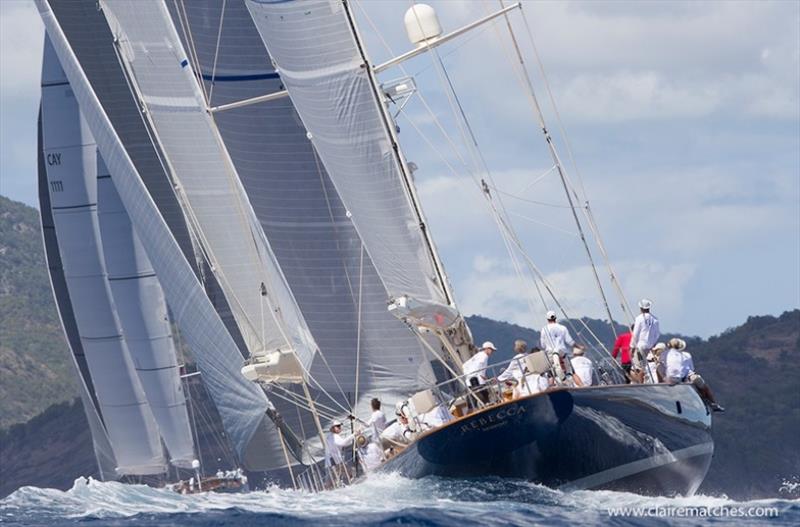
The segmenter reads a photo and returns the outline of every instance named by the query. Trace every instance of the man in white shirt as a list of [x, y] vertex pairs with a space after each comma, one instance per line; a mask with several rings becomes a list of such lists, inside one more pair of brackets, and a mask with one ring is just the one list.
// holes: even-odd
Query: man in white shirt
[[679, 383], [684, 381], [688, 373], [686, 367], [685, 358], [682, 352], [685, 347], [685, 342], [680, 339], [675, 338], [670, 340], [665, 351], [661, 353], [659, 360], [664, 374], [664, 381], [671, 384]]
[[523, 360], [527, 352], [527, 343], [523, 340], [516, 340], [514, 343], [514, 352], [515, 354], [511, 361], [504, 371], [497, 377], [498, 381], [502, 382], [513, 379], [519, 381], [523, 374], [524, 365]]
[[724, 412], [724, 408], [717, 403], [709, 387], [701, 376], [695, 372], [692, 355], [685, 350], [687, 344], [682, 339], [672, 338], [668, 344], [668, 349], [673, 355], [672, 360], [676, 362], [678, 353], [682, 359], [681, 364], [680, 373], [682, 377], [680, 382], [691, 382], [700, 395], [713, 411], [718, 412]]
[[397, 419], [391, 424], [387, 426], [381, 434], [380, 438], [383, 446], [389, 449], [393, 450], [400, 446], [403, 446], [407, 444], [411, 441], [413, 434], [408, 425], [408, 420], [402, 413], [397, 413]]
[[567, 328], [557, 322], [557, 317], [555, 311], [548, 311], [546, 315], [547, 323], [540, 331], [540, 342], [541, 348], [547, 351], [548, 356], [557, 352], [560, 356], [564, 356], [568, 349], [576, 345]]
[[352, 445], [354, 439], [352, 435], [341, 435], [342, 423], [338, 420], [334, 420], [331, 424], [326, 440], [325, 457], [325, 464], [328, 469], [332, 484], [336, 487], [343, 475], [349, 476], [344, 461], [342, 449]]
[[[468, 388], [480, 388], [473, 391], [473, 393], [479, 400], [485, 404], [489, 403], [489, 394], [485, 389], [481, 388], [487, 381], [487, 374], [486, 370], [489, 358], [496, 348], [492, 342], [485, 341], [478, 352], [469, 359], [463, 363], [463, 370]], [[470, 398], [471, 403], [475, 402]]]
[[584, 350], [580, 348], [576, 348], [573, 352], [573, 356], [571, 361], [574, 374], [578, 376], [580, 380], [580, 385], [585, 386], [589, 386], [593, 384], [594, 364], [592, 360], [584, 356]]
[[646, 298], [639, 301], [640, 314], [635, 318], [634, 327], [630, 343], [630, 349], [633, 369], [637, 371], [641, 382], [641, 375], [645, 367], [645, 357], [648, 351], [653, 348], [658, 341], [660, 334], [659, 320], [655, 316], [650, 313], [652, 306], [652, 302]]
[[474, 382], [473, 379], [477, 379], [477, 383], [481, 385], [485, 384], [487, 380], [486, 374], [486, 370], [489, 358], [496, 349], [492, 342], [486, 340], [478, 352], [465, 362], [463, 364], [463, 369], [468, 385], [473, 386]]
[[326, 459], [331, 465], [340, 464], [344, 462], [342, 451], [343, 448], [351, 446], [353, 442], [353, 436], [348, 434], [342, 434], [342, 422], [338, 420], [334, 420], [331, 424], [327, 437], [326, 454]]
[[379, 399], [373, 398], [371, 401], [371, 407], [373, 411], [369, 419], [366, 423], [366, 426], [373, 428], [373, 437], [377, 438], [386, 427], [387, 423], [386, 417], [381, 408], [381, 403]]

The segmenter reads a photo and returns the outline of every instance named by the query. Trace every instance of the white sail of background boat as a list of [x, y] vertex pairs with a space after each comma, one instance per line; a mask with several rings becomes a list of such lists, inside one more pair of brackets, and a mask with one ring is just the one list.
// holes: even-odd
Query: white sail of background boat
[[[164, 1], [100, 0], [96, 6], [60, 0], [36, 0], [52, 46], [51, 64], [61, 64], [68, 102], [43, 99], [43, 151], [48, 162], [78, 144], [86, 151], [67, 180], [55, 167], [46, 171], [49, 192], [42, 192], [43, 225], [52, 219], [56, 231], [45, 238], [55, 294], [70, 342], [82, 340], [71, 348], [85, 389], [83, 397], [103, 474], [112, 458], [117, 474], [153, 474], [166, 471], [159, 441], [163, 439], [173, 466], [197, 468], [192, 457], [200, 438], [191, 431], [163, 301], [209, 393], [240, 466], [252, 471], [284, 471], [293, 485], [317, 490], [340, 482], [321, 468], [328, 419], [350, 417], [353, 431], [374, 396], [390, 406], [399, 401], [412, 422], [410, 444], [382, 452], [380, 470], [397, 470], [409, 477], [489, 475], [523, 477], [553, 485], [692, 492], [706, 472], [712, 449], [705, 407], [690, 386], [622, 386], [619, 368], [585, 323], [579, 322], [600, 346], [590, 349], [602, 386], [581, 389], [564, 379], [558, 360], [536, 353], [519, 368], [560, 377], [556, 389], [512, 399], [493, 388], [470, 389], [461, 364], [476, 352], [426, 222], [391, 110], [418, 94], [412, 77], [381, 84], [379, 73], [492, 21], [505, 21], [518, 59], [518, 71], [539, 121], [611, 323], [613, 317], [574, 203], [583, 203], [571, 185], [548, 132], [508, 16], [522, 5], [512, 4], [445, 35], [432, 8], [416, 4], [406, 12], [406, 28], [415, 49], [377, 66], [371, 63], [349, 2], [325, 0]], [[523, 247], [502, 202], [440, 57], [435, 61], [472, 160], [464, 165], [485, 197], [518, 272], [538, 291], [544, 307], [565, 311], [554, 290]], [[86, 196], [76, 205], [85, 209], [82, 230], [66, 228], [57, 199], [77, 192], [96, 197], [100, 220]], [[112, 354], [91, 353], [88, 316], [100, 306], [103, 316], [90, 319], [119, 341]], [[75, 126], [57, 116], [68, 109], [81, 124], [82, 140], [54, 141], [47, 135], [64, 126]], [[125, 407], [144, 439], [126, 443], [117, 407]], [[75, 240], [91, 241], [94, 259], [82, 265], [70, 245]], [[578, 439], [590, 435], [603, 454], [580, 453]], [[587, 203], [581, 211], [605, 255]], [[613, 271], [607, 266], [624, 314], [628, 308]], [[442, 419], [425, 427], [426, 412], [438, 412]], [[130, 277], [128, 288], [112, 283]], [[76, 281], [85, 271], [93, 280]]]

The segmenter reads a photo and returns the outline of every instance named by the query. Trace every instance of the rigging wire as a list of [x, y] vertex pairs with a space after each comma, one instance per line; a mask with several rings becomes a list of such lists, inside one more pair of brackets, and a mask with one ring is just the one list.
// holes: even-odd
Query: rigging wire
[[[554, 112], [559, 130], [566, 147], [567, 153], [578, 180], [582, 196], [587, 196], [581, 173], [578, 168], [570, 141], [554, 98], [550, 83], [533, 37], [533, 33], [526, 15], [525, 10], [520, 9], [522, 16], [527, 36], [535, 57], [547, 93]], [[617, 292], [623, 313], [632, 321], [633, 315], [621, 285], [611, 264], [601, 234], [592, 214], [588, 199], [584, 198], [585, 205], [584, 212], [596, 243], [609, 273], [611, 281]], [[503, 1], [499, 0], [502, 6]]]
[[362, 301], [363, 275], [364, 255], [364, 245], [362, 241], [361, 245], [360, 256], [359, 280], [358, 296], [356, 346], [356, 357], [355, 380], [353, 404], [351, 406], [351, 414], [355, 414], [355, 408], [358, 402], [359, 381], [361, 349]]
[[209, 92], [208, 97], [208, 103], [210, 107], [216, 80], [216, 71], [222, 32], [224, 22], [227, 0], [223, 0], [221, 9], [219, 26], [218, 31], [215, 48]]
[[[518, 63], [515, 63], [525, 81], [524, 85], [531, 105], [538, 118], [540, 126], [556, 166], [564, 188], [567, 199], [572, 209], [572, 213], [588, 258], [591, 266], [594, 278], [608, 315], [611, 328], [615, 338], [617, 334], [613, 316], [603, 287], [598, 274], [591, 251], [585, 237], [581, 223], [574, 207], [573, 196], [570, 190], [571, 185], [568, 181], [567, 176], [546, 126], [543, 113], [536, 96], [530, 76], [525, 65], [524, 59], [509, 18], [506, 14], [505, 18], [508, 31]], [[498, 0], [501, 6], [505, 6], [503, 0]]]

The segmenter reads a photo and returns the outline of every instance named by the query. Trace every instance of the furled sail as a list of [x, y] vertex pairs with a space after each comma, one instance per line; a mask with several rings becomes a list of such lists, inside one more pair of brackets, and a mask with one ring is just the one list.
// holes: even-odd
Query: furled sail
[[[388, 294], [326, 170], [316, 154], [290, 99], [286, 97], [215, 112], [213, 116], [255, 213], [320, 351], [310, 366], [311, 388], [319, 403], [334, 409], [351, 408], [366, 414], [371, 397], [380, 397], [388, 405], [431, 380], [430, 361], [414, 333], [385, 309]], [[185, 27], [213, 108], [280, 91], [283, 87], [244, 3], [207, 0], [187, 3], [173, 17], [186, 16], [175, 25]], [[298, 418], [298, 412], [278, 397], [271, 398], [288, 425], [309, 437], [316, 433], [313, 423]]]
[[[240, 456], [245, 452], [257, 429], [264, 426], [268, 403], [263, 391], [240, 376], [242, 356], [207, 296], [184, 252], [184, 248], [174, 236], [167, 219], [153, 200], [147, 180], [161, 169], [157, 157], [153, 163], [153, 146], [114, 52], [112, 35], [103, 17], [94, 3], [37, 0], [37, 7], [88, 126], [107, 165], [121, 199], [152, 265], [161, 282], [170, 310], [203, 375], [204, 383], [214, 401], [231, 442]], [[276, 456], [280, 454], [280, 446], [274, 442], [264, 447]]]
[[117, 463], [105, 428], [100, 415], [100, 411], [86, 357], [83, 349], [67, 287], [58, 247], [58, 239], [53, 221], [42, 141], [41, 111], [38, 121], [38, 143], [37, 147], [38, 167], [38, 190], [44, 250], [52, 289], [57, 309], [70, 351], [71, 361], [76, 371], [80, 397], [90, 429], [95, 456], [97, 461], [100, 478], [105, 481], [117, 479], [120, 475], [116, 471]]
[[146, 109], [154, 134], [174, 177], [200, 242], [226, 295], [250, 353], [264, 353], [291, 349], [303, 365], [309, 365], [316, 348], [250, 206], [224, 145], [207, 110], [207, 104], [164, 2], [139, 2], [128, 0], [104, 0], [100, 4], [119, 46], [121, 60], [128, 69], [131, 84]]
[[392, 124], [378, 98], [374, 78], [355, 34], [344, 2], [325, 0], [278, 2], [263, 0], [247, 0], [246, 4], [274, 63], [317, 152], [341, 198], [391, 298], [409, 297], [423, 303], [444, 306], [451, 304], [445, 279], [435, 261], [436, 255], [413, 197], [413, 189], [407, 176], [391, 128]]
[[163, 292], [157, 277], [135, 232], [102, 159], [98, 155], [97, 182], [97, 196], [99, 223], [108, 280], [123, 332], [125, 342], [162, 437], [170, 454], [170, 463], [181, 468], [190, 468], [195, 457], [186, 401], [183, 391], [175, 347]]
[[107, 281], [97, 214], [97, 180], [96, 147], [56, 55], [48, 40], [45, 47], [42, 74], [42, 114], [43, 150], [50, 193], [50, 204], [64, 276], [82, 345], [103, 419], [120, 474], [155, 474], [165, 472], [166, 467], [157, 427], [125, 343]]

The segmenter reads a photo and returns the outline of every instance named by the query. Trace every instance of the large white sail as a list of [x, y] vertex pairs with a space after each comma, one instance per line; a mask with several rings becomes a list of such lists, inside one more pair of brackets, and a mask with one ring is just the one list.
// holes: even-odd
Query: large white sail
[[246, 4], [274, 63], [311, 140], [342, 200], [389, 294], [395, 298], [408, 296], [426, 304], [450, 304], [445, 280], [434, 261], [435, 254], [412, 196], [413, 190], [405, 176], [389, 123], [376, 96], [374, 79], [355, 35], [343, 2], [326, 0], [280, 2], [247, 0]]
[[120, 474], [155, 474], [165, 472], [166, 467], [157, 427], [123, 337], [106, 277], [97, 213], [96, 147], [49, 40], [45, 46], [42, 75], [42, 113], [43, 151], [50, 194], [50, 204], [64, 275], [81, 341], [104, 422]]
[[185, 395], [183, 391], [175, 347], [162, 288], [130, 221], [102, 159], [99, 155], [97, 161], [97, 196], [99, 223], [108, 280], [126, 344], [162, 437], [168, 450], [171, 464], [183, 468], [191, 468], [195, 455]]
[[252, 354], [291, 349], [304, 365], [309, 365], [316, 348], [250, 206], [238, 179], [235, 169], [208, 113], [206, 102], [164, 2], [139, 2], [128, 0], [104, 0], [100, 4], [119, 45], [121, 59], [128, 69], [131, 82], [147, 112], [156, 139], [170, 168], [201, 244], [225, 293], [248, 348]]
[[[113, 37], [96, 5], [79, 2], [37, 0], [37, 5], [46, 29], [98, 148], [114, 179], [115, 186], [160, 281], [173, 316], [203, 375], [204, 383], [214, 401], [230, 440], [239, 455], [244, 453], [257, 429], [264, 423], [267, 401], [263, 391], [240, 376], [242, 356], [207, 296], [183, 250], [150, 194], [145, 181], [154, 165], [152, 161], [153, 143], [142, 136], [143, 123], [113, 50]], [[264, 448], [278, 456], [280, 446], [273, 442]]]
[[46, 170], [46, 163], [42, 147], [41, 111], [38, 123], [38, 143], [37, 147], [38, 167], [38, 191], [44, 251], [53, 294], [59, 316], [70, 352], [71, 362], [75, 368], [80, 396], [91, 434], [94, 453], [97, 461], [100, 479], [105, 481], [117, 479], [121, 475], [116, 472], [117, 463], [105, 428], [103, 424], [98, 403], [85, 354], [83, 349], [67, 287], [58, 247], [58, 239], [53, 221]]
[[[381, 397], [387, 405], [432, 380], [427, 356], [414, 332], [387, 311], [386, 300], [389, 296], [325, 168], [315, 152], [289, 97], [214, 112], [214, 119], [256, 215], [320, 351], [310, 367], [312, 389], [321, 404], [334, 408], [355, 408], [366, 414], [371, 397]], [[283, 87], [245, 5], [239, 2], [229, 2], [223, 7], [214, 0], [188, 2], [183, 10], [172, 12], [175, 18], [185, 15], [184, 21], [212, 108], [280, 91]], [[277, 397], [272, 400], [293, 430], [308, 436], [316, 434], [313, 424], [297, 422], [298, 412]]]

